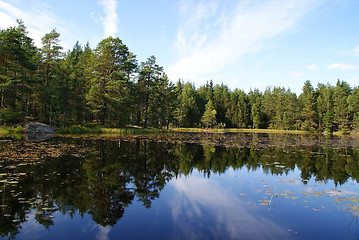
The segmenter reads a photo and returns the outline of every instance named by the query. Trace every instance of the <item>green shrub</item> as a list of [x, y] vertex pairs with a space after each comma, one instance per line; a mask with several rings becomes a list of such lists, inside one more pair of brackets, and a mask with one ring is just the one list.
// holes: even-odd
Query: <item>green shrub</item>
[[14, 123], [18, 123], [22, 121], [23, 120], [23, 116], [21, 112], [13, 112], [12, 110], [8, 109], [0, 109], [0, 122], [3, 124]]

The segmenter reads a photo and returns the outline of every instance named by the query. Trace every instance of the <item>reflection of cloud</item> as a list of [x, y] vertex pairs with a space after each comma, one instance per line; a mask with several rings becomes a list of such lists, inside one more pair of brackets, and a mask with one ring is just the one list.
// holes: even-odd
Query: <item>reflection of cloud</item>
[[42, 237], [43, 237], [45, 228], [43, 225], [39, 224], [37, 220], [35, 218], [36, 215], [34, 214], [29, 214], [28, 213], [26, 222], [21, 225], [22, 227], [20, 234], [16, 237], [23, 239], [38, 239]]
[[[240, 237], [244, 239], [286, 239], [290, 238], [287, 231], [265, 217], [261, 215], [256, 205], [251, 205], [241, 200], [229, 189], [227, 189], [211, 179], [205, 179], [193, 176], [189, 179], [178, 179], [170, 183], [174, 187], [177, 192], [178, 196], [174, 196], [172, 207], [172, 212], [174, 223], [176, 229], [175, 238], [184, 239], [200, 239], [209, 235], [215, 239], [235, 239]], [[179, 197], [182, 200], [178, 201]]]
[[99, 231], [96, 236], [96, 239], [101, 240], [107, 240], [109, 239], [108, 235], [111, 229], [111, 228], [107, 226], [108, 227], [103, 227], [99, 225], [97, 225], [99, 230]]
[[357, 193], [350, 191], [346, 190], [330, 189], [331, 190], [327, 190], [326, 193], [331, 196], [338, 196], [353, 195], [358, 195]]
[[111, 230], [111, 227], [107, 226], [108, 227], [104, 227], [94, 222], [90, 221], [82, 230], [82, 232], [86, 234], [90, 233], [94, 235], [95, 232], [96, 234], [96, 239], [99, 240], [108, 240], [109, 238], [109, 236], [108, 236]]

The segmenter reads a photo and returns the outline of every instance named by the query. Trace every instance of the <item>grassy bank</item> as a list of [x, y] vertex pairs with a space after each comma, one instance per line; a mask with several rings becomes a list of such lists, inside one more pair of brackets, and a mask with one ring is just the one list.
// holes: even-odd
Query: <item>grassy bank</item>
[[58, 129], [57, 132], [59, 134], [119, 134], [117, 135], [126, 134], [140, 134], [159, 133], [167, 133], [171, 131], [166, 129], [144, 128], [127, 127], [125, 128], [109, 128], [96, 126], [92, 127], [85, 127], [77, 126], [75, 127], [67, 127], [62, 129]]
[[286, 134], [310, 134], [313, 132], [298, 130], [286, 130], [266, 129], [237, 129], [233, 128], [225, 129], [212, 129], [192, 128], [174, 128], [173, 130], [177, 132], [181, 132], [206, 133], [267, 133]]
[[0, 126], [0, 137], [4, 137], [6, 138], [10, 137], [13, 138], [20, 139], [22, 138], [23, 128], [20, 126], [16, 127], [16, 128], [8, 126]]
[[16, 127], [16, 128], [8, 126], [0, 126], [0, 135], [6, 135], [19, 134], [23, 132], [23, 128], [20, 126]]
[[[96, 126], [71, 126], [69, 127], [56, 129], [56, 134], [111, 134], [115, 135], [130, 134], [145, 134], [168, 133], [174, 132], [191, 133], [256, 133], [279, 134], [313, 134], [313, 132], [298, 130], [287, 130], [265, 129], [238, 129], [234, 128], [214, 129], [192, 128], [173, 128], [169, 129], [147, 128], [143, 128], [135, 126], [131, 126], [122, 128], [103, 127], [94, 125]], [[16, 128], [8, 126], [0, 126], [0, 135], [7, 136], [16, 134], [20, 134], [23, 132], [23, 128], [20, 125]], [[358, 136], [359, 132], [354, 132], [350, 135]], [[343, 134], [337, 133], [332, 134], [340, 136]]]
[[313, 133], [308, 131], [292, 130], [286, 130], [264, 129], [237, 129], [233, 128], [227, 129], [214, 129], [192, 128], [174, 128], [168, 129], [146, 128], [133, 127], [119, 128], [110, 128], [95, 126], [91, 127], [74, 126], [56, 130], [58, 134], [120, 134], [133, 134], [168, 133], [172, 132], [193, 133], [263, 133], [286, 134], [308, 134]]

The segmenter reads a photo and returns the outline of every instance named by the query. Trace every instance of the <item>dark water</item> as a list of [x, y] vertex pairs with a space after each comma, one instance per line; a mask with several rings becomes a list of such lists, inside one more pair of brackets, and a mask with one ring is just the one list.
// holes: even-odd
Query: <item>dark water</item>
[[250, 135], [243, 134], [206, 136], [197, 135], [141, 137], [122, 137], [104, 139], [86, 138], [57, 138], [47, 142], [37, 143], [18, 141], [0, 141], [0, 236], [5, 239], [199, 239], [359, 239], [358, 215], [359, 211], [359, 145], [355, 139], [334, 139], [326, 140], [319, 137], [276, 135]]

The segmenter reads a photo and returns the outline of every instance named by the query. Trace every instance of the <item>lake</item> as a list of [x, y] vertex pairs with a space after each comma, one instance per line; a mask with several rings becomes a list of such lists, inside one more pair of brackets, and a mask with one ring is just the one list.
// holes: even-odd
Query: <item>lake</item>
[[244, 134], [180, 134], [133, 136], [83, 136], [57, 137], [45, 142], [30, 142], [3, 138], [0, 143], [0, 239], [317, 239], [359, 239], [358, 217], [359, 213], [359, 139], [347, 137], [326, 139], [322, 136], [314, 135]]

